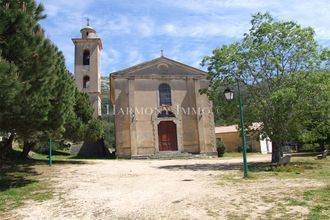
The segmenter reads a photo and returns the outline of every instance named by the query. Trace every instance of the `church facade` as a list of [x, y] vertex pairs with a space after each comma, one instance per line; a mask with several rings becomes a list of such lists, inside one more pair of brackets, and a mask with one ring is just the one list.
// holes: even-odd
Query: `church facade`
[[110, 74], [110, 95], [115, 117], [116, 151], [117, 157], [130, 157], [174, 153], [214, 154], [216, 151], [215, 146], [214, 117], [212, 111], [212, 103], [205, 94], [201, 94], [200, 90], [208, 87], [209, 82], [205, 72], [162, 56], [159, 58]]
[[[159, 58], [110, 74], [110, 97], [114, 112], [115, 124], [116, 156], [128, 158], [161, 154], [175, 153], [216, 154], [214, 126], [214, 117], [212, 111], [212, 103], [205, 94], [201, 94], [200, 90], [208, 87], [207, 73], [200, 70], [165, 57], [162, 54]], [[96, 36], [96, 31], [88, 25], [81, 30], [81, 37], [72, 39], [75, 46], [75, 58], [74, 75], [76, 84], [79, 91], [87, 93], [94, 108], [94, 117], [101, 117], [101, 85], [100, 62], [100, 52], [102, 48], [102, 40]]]

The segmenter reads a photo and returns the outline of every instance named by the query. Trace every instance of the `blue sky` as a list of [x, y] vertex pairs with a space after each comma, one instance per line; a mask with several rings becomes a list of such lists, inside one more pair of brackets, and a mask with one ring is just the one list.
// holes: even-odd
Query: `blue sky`
[[250, 26], [251, 15], [259, 11], [264, 12], [269, 11], [277, 20], [293, 20], [304, 26], [311, 26], [315, 29], [317, 39], [322, 46], [330, 47], [330, 0], [266, 0], [178, 0], [172, 1], [164, 0], [36, 0], [45, 6], [46, 19], [41, 22], [46, 34], [59, 48], [64, 53], [68, 69], [73, 72], [74, 47], [71, 38], [80, 36], [80, 29], [85, 26], [87, 16], [91, 20], [90, 25], [97, 31], [97, 35], [102, 39], [104, 48], [101, 54], [101, 72], [104, 77], [110, 73], [160, 56], [160, 49], [164, 50], [164, 55], [170, 58], [198, 68], [203, 57], [210, 54], [214, 48], [239, 40], [245, 32], [247, 32]]

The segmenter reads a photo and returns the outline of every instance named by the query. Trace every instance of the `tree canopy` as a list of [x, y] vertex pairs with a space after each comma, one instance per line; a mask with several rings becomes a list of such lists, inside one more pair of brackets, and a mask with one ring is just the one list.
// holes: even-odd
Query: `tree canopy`
[[[242, 40], [229, 45], [225, 45], [220, 48], [216, 48], [211, 55], [204, 58], [201, 65], [207, 66], [211, 81], [210, 89], [206, 91], [211, 98], [218, 97], [217, 93], [223, 92], [218, 89], [228, 86], [232, 86], [237, 83], [241, 84], [244, 90], [243, 94], [245, 101], [245, 108], [248, 122], [257, 121], [263, 123], [261, 132], [270, 137], [273, 142], [273, 156], [272, 161], [277, 163], [282, 153], [282, 146], [287, 141], [291, 139], [289, 129], [294, 127], [289, 124], [293, 109], [293, 100], [300, 99], [300, 105], [304, 106], [309, 99], [301, 99], [301, 94], [297, 94], [291, 86], [296, 83], [287, 77], [299, 73], [305, 75], [309, 75], [328, 68], [329, 62], [329, 50], [318, 45], [315, 39], [315, 33], [313, 29], [309, 27], [302, 27], [295, 22], [289, 21], [277, 21], [268, 13], [258, 13], [252, 16], [251, 27], [247, 33], [245, 33]], [[312, 94], [305, 91], [306, 97]], [[301, 107], [305, 111], [307, 108]], [[295, 123], [299, 123], [298, 119]]]
[[[1, 0], [0, 5], [0, 96], [4, 101], [0, 105], [0, 131], [8, 133], [15, 134], [24, 144], [23, 156], [25, 157], [38, 140], [51, 137], [60, 139], [64, 138], [75, 141], [77, 137], [82, 138], [86, 138], [87, 129], [96, 125], [92, 118], [92, 109], [87, 96], [78, 92], [71, 75], [66, 68], [63, 55], [58, 49], [45, 35], [38, 22], [46, 17], [43, 13], [43, 6], [37, 3], [33, 0]], [[102, 129], [93, 130], [89, 129], [92, 138], [102, 137]]]

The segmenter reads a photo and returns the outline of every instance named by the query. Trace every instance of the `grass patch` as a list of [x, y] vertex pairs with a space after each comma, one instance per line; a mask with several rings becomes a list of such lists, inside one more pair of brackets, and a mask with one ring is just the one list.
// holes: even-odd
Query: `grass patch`
[[[297, 219], [297, 212], [291, 210], [296, 210], [301, 206], [304, 210], [308, 209], [309, 213], [302, 214], [299, 218], [315, 220], [329, 219], [330, 213], [330, 158], [320, 160], [316, 160], [315, 156], [310, 156], [306, 157], [293, 157], [291, 162], [288, 166], [271, 167], [269, 163], [249, 163], [249, 178], [245, 179], [241, 178], [243, 175], [243, 169], [230, 173], [216, 176], [220, 186], [232, 186], [245, 188], [249, 188], [249, 184], [263, 184], [263, 186], [269, 185], [274, 194], [269, 194], [261, 195], [260, 198], [264, 204], [269, 204], [276, 203], [276, 206], [272, 206], [261, 215], [274, 219], [281, 218], [281, 213], [288, 217], [288, 219]], [[302, 186], [288, 188], [288, 191], [282, 188], [279, 192], [283, 194], [287, 193], [291, 196], [286, 197], [276, 196], [276, 188], [272, 188], [271, 184], [274, 179], [285, 182], [286, 180], [291, 181], [296, 178], [300, 178], [298, 182], [293, 181], [294, 184], [299, 184], [302, 180]], [[304, 181], [315, 181], [315, 183], [320, 182], [327, 185], [324, 187], [318, 187], [312, 184], [311, 186], [304, 184]], [[227, 216], [234, 219], [237, 217], [233, 216]], [[242, 190], [243, 195], [244, 197], [244, 190]]]
[[230, 213], [226, 215], [226, 219], [231, 220], [237, 220], [246, 219], [249, 217], [247, 216], [249, 215], [245, 214]]
[[[243, 157], [243, 153], [241, 152], [225, 152], [223, 157], [219, 157], [222, 158], [234, 158]], [[247, 153], [247, 157], [252, 156], [263, 155], [260, 153]]]
[[289, 198], [288, 201], [288, 206], [305, 206], [308, 204], [304, 201], [302, 201], [295, 199]]
[[322, 160], [316, 160], [315, 157], [308, 157], [304, 158], [294, 158], [293, 162], [286, 166], [275, 167], [271, 168], [265, 172], [260, 172], [256, 174], [261, 177], [266, 173], [273, 174], [277, 178], [296, 178], [298, 173], [300, 178], [319, 181], [328, 185], [317, 189], [303, 190], [301, 195], [298, 195], [298, 198], [291, 198], [287, 200], [289, 206], [303, 206], [308, 208], [310, 212], [307, 218], [313, 220], [325, 219], [329, 219], [330, 213], [330, 160], [329, 158]]
[[[58, 153], [58, 151], [54, 151], [52, 156], [52, 160], [61, 160], [74, 159], [69, 155], [71, 154]], [[37, 152], [32, 152], [32, 158], [36, 160], [40, 160], [47, 161], [49, 160], [49, 155], [45, 154], [35, 153]]]
[[[48, 164], [48, 160], [47, 155], [36, 153], [32, 153], [32, 159], [24, 160], [19, 159], [20, 157], [21, 149], [15, 147], [9, 154], [8, 158], [0, 161], [0, 219], [9, 211], [22, 205], [27, 201], [31, 200], [36, 201], [43, 201], [51, 199], [53, 195], [52, 187], [46, 179], [37, 170], [44, 169]], [[76, 160], [72, 160], [68, 154], [64, 152], [54, 154], [53, 161], [54, 166], [64, 164], [85, 164], [85, 161]]]
[[22, 205], [26, 200], [42, 201], [50, 199], [52, 195], [51, 187], [49, 185], [45, 180], [41, 178], [40, 174], [34, 168], [34, 164], [28, 161], [12, 161], [1, 167], [0, 174], [0, 213], [4, 213], [10, 210], [18, 207]]
[[309, 215], [309, 219], [329, 219], [330, 213], [330, 184], [325, 187], [320, 189], [314, 190], [305, 191], [304, 194], [304, 198], [306, 201], [310, 201], [310, 203], [314, 204]]
[[[58, 150], [54, 151], [52, 156], [52, 160], [56, 162], [56, 161], [75, 160], [81, 160], [79, 159], [88, 160], [111, 160], [116, 159], [115, 157], [107, 156], [90, 157], [72, 156], [68, 153]], [[49, 155], [47, 154], [39, 154], [41, 153], [32, 152], [32, 157], [34, 160], [45, 161], [49, 161]]]

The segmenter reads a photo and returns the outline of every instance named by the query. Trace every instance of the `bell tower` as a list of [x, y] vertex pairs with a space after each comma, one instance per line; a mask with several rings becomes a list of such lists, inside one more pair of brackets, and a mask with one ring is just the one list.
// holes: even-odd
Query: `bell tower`
[[84, 92], [88, 94], [91, 102], [94, 109], [94, 117], [101, 116], [101, 85], [100, 62], [100, 52], [102, 49], [102, 43], [101, 39], [96, 36], [96, 32], [89, 24], [89, 19], [87, 19], [87, 26], [80, 30], [81, 34], [81, 38], [72, 38], [75, 47], [74, 68], [74, 76], [77, 87], [79, 91]]

